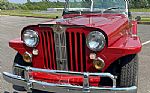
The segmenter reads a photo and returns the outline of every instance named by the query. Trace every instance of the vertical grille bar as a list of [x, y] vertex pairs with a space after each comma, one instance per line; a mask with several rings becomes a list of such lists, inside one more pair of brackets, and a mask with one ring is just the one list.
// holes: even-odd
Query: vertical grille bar
[[87, 64], [85, 63], [89, 60], [86, 60], [86, 47], [85, 49], [86, 45], [86, 38], [84, 33], [82, 33], [82, 50], [83, 56], [82, 54], [83, 60], [84, 61], [82, 61], [84, 65], [83, 68], [84, 71], [88, 71], [86, 69], [87, 65], [86, 67]]
[[44, 37], [47, 37], [47, 41], [46, 39], [47, 43], [47, 48], [48, 60], [48, 65], [49, 69], [52, 69], [53, 65], [52, 67], [52, 57], [51, 52], [52, 54], [51, 49], [51, 45], [49, 44], [51, 44], [50, 40], [50, 36], [49, 33], [45, 33], [46, 36]]
[[[43, 33], [40, 33], [41, 40], [42, 50], [44, 50], [45, 46], [44, 48], [44, 42], [43, 38], [44, 40]], [[44, 60], [44, 68], [46, 68], [46, 60], [45, 55], [45, 51], [43, 51], [43, 55], [44, 55], [43, 58], [44, 56], [43, 62]]]
[[45, 67], [48, 68], [48, 60], [47, 49], [45, 49], [46, 47], [46, 38], [44, 32], [42, 33], [43, 43], [43, 51], [45, 55], [44, 56], [45, 61], [44, 59], [45, 62]]
[[75, 46], [75, 60], [76, 66], [75, 64], [76, 68], [76, 71], [80, 70], [78, 68], [79, 63], [78, 65], [78, 55], [80, 55], [79, 50], [78, 52], [78, 48], [77, 44], [78, 46], [77, 39], [77, 33], [74, 33]]
[[80, 60], [81, 68], [81, 72], [85, 71], [83, 69], [83, 56], [86, 56], [84, 55], [83, 54], [83, 49], [82, 42], [83, 44], [82, 39], [82, 34], [80, 34], [80, 57], [81, 55]]
[[68, 55], [70, 58], [70, 62], [71, 64], [70, 63], [71, 67], [71, 71], [73, 71], [73, 61], [72, 52], [73, 54], [72, 49], [72, 37], [70, 32], [69, 34], [69, 45], [70, 49], [69, 47], [70, 51], [70, 56]]
[[54, 49], [55, 51], [54, 45], [54, 41], [53, 32], [51, 30], [50, 37], [52, 47], [51, 54], [52, 52], [52, 57], [53, 69], [57, 70], [56, 69], [56, 65], [55, 58], [55, 53]]

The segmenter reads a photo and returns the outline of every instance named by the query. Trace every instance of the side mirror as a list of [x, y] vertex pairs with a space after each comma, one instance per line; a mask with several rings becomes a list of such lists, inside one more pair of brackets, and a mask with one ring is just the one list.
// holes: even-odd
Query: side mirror
[[135, 17], [136, 22], [137, 21], [140, 21], [142, 19], [140, 18], [142, 17], [139, 16]]

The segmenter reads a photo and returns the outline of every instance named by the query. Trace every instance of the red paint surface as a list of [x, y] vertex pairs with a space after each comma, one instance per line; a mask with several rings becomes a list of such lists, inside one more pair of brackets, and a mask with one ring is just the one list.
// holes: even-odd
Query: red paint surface
[[[33, 72], [35, 73], [31, 73], [32, 77], [37, 80], [41, 80], [46, 82], [58, 84], [67, 84], [78, 85], [82, 86], [83, 84], [83, 77], [81, 76], [69, 75], [65, 75], [53, 74], [41, 73]], [[92, 75], [89, 79], [90, 83], [90, 85], [94, 86], [98, 86], [100, 81], [100, 77], [92, 77]]]
[[137, 35], [137, 21], [132, 21], [132, 34]]
[[[69, 15], [64, 17], [68, 19], [64, 19], [58, 21], [60, 22], [54, 20], [54, 21], [43, 23], [41, 24], [45, 25], [56, 24], [67, 25], [68, 27], [67, 31], [76, 33], [76, 31], [81, 33], [85, 33], [86, 37], [90, 31], [99, 30], [103, 32], [107, 38], [108, 39], [108, 43], [102, 51], [98, 52], [97, 51], [97, 56], [102, 58], [103, 59], [104, 59], [106, 65], [104, 69], [101, 71], [104, 71], [115, 61], [121, 57], [124, 56], [131, 54], [137, 54], [141, 49], [141, 45], [140, 41], [138, 37], [132, 37], [130, 33], [130, 31], [133, 31], [133, 33], [137, 33], [136, 30], [137, 30], [136, 27], [137, 25], [135, 21], [134, 25], [135, 24], [131, 29], [129, 26], [128, 18], [121, 14], [106, 14], [100, 15], [94, 14], [96, 15], [84, 15], [77, 17], [74, 16], [76, 15]], [[52, 82], [53, 77], [56, 79], [60, 80], [61, 79], [57, 77], [64, 77], [63, 79], [67, 78], [66, 77], [70, 79], [69, 81], [73, 83], [74, 82], [79, 82], [79, 84], [82, 84], [83, 81], [81, 77], [69, 76], [62, 76], [58, 75], [58, 76], [41, 73], [33, 73], [33, 74], [36, 79], [43, 80], [47, 81]], [[10, 42], [10, 47], [14, 48], [17, 51], [21, 54], [22, 54], [26, 51], [30, 52], [33, 50], [30, 48], [26, 47], [20, 39], [16, 39], [11, 41]], [[33, 66], [39, 68], [45, 68], [48, 67], [44, 65], [44, 59], [43, 55], [44, 55], [43, 51], [41, 50], [42, 46], [40, 45], [39, 45], [36, 47], [39, 51], [39, 55], [37, 56], [33, 56]], [[87, 48], [86, 49], [86, 70], [89, 72], [97, 72], [97, 70], [93, 67], [92, 60], [89, 59], [89, 54], [93, 52]], [[39, 33], [43, 31], [52, 31], [52, 29], [48, 27], [40, 27], [37, 25], [38, 26], [34, 26], [26, 27], [36, 31]], [[69, 26], [86, 26], [84, 27], [76, 28], [70, 27], [69, 29]], [[78, 60], [77, 56], [75, 57], [76, 61], [76, 64], [78, 64]], [[71, 40], [71, 33], [69, 33], [69, 37]], [[71, 65], [71, 70], [73, 70], [73, 65]], [[70, 42], [70, 47], [72, 46], [72, 42]], [[83, 65], [85, 64], [81, 64], [81, 67], [85, 66]], [[75, 45], [76, 44], [79, 42], [75, 41]], [[41, 39], [39, 43], [42, 43]], [[80, 40], [80, 43], [82, 43], [82, 40]], [[76, 51], [75, 55], [77, 55], [78, 55]], [[72, 50], [70, 52], [72, 55]], [[54, 57], [53, 60], [54, 61], [55, 61]], [[45, 45], [47, 44], [45, 43], [44, 43]], [[82, 50], [82, 49], [83, 48], [79, 49]], [[77, 51], [77, 50], [78, 49], [74, 50]], [[72, 59], [71, 62], [73, 62]], [[50, 46], [52, 45], [47, 45]], [[54, 49], [53, 52], [54, 54]]]

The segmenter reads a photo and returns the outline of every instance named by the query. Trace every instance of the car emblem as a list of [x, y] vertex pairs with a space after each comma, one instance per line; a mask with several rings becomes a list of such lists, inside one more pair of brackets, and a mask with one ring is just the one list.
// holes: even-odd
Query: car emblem
[[66, 30], [65, 27], [64, 27], [60, 25], [55, 25], [52, 27], [54, 32], [59, 33], [61, 33], [65, 31]]

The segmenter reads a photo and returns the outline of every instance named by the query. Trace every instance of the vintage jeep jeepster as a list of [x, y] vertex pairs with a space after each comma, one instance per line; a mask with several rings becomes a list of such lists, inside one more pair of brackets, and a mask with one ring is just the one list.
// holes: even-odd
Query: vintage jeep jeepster
[[39, 93], [43, 91], [49, 92], [62, 93], [84, 93], [82, 92], [89, 93], [137, 93], [138, 69], [138, 58], [137, 54], [141, 51], [141, 45], [139, 37], [137, 35], [137, 22], [131, 20], [131, 16], [128, 7], [128, 0], [64, 0], [65, 7], [63, 11], [63, 17], [59, 19], [51, 20], [47, 22], [36, 25], [26, 26], [21, 32], [21, 38], [12, 40], [9, 43], [10, 46], [18, 52], [15, 58], [13, 68], [13, 74], [4, 71], [3, 75], [4, 79], [14, 85], [24, 87], [28, 92], [32, 92]]

